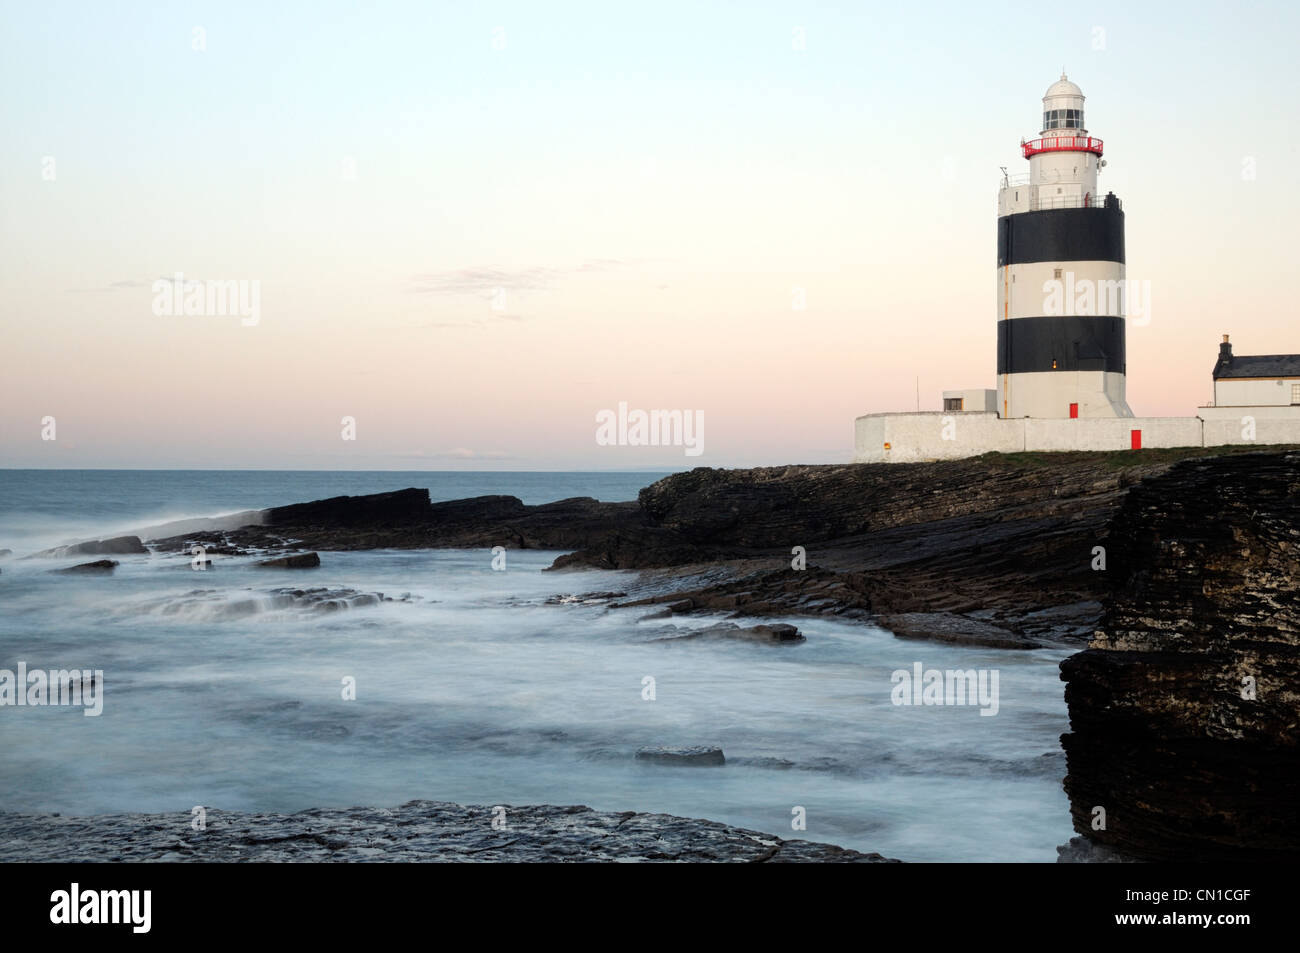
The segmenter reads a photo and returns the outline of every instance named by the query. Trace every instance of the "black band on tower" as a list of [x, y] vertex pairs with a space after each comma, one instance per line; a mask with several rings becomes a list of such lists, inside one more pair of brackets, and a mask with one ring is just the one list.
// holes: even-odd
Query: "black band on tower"
[[1061, 371], [1101, 371], [1124, 374], [1126, 363], [1124, 318], [1115, 317], [1080, 316], [1048, 316], [1007, 319], [998, 321], [997, 370], [998, 375], [1021, 373]]
[[998, 219], [998, 266], [1045, 261], [1100, 261], [1125, 262], [1124, 228], [1124, 214], [1117, 202], [1110, 206], [1040, 210], [1003, 216]]

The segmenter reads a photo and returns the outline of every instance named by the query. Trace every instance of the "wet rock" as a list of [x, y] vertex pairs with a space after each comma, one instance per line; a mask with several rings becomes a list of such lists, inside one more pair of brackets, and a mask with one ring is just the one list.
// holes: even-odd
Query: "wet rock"
[[320, 556], [315, 552], [289, 555], [261, 561], [257, 565], [264, 568], [285, 568], [289, 569], [316, 568], [321, 565]]
[[627, 592], [617, 591], [597, 591], [578, 594], [557, 594], [547, 598], [544, 604], [551, 605], [590, 605], [608, 601], [612, 599], [625, 597]]
[[[1106, 544], [1111, 591], [1099, 628], [1089, 648], [1060, 663], [1072, 731], [1062, 737], [1069, 771], [1065, 780], [1075, 831], [1103, 846], [1141, 859], [1171, 861], [1296, 861], [1300, 856], [1300, 628], [1300, 452], [1259, 453], [1188, 461], [1132, 489], [1111, 525]], [[1106, 810], [1105, 830], [1091, 829], [1097, 807]]]
[[1004, 628], [976, 619], [952, 613], [905, 613], [896, 615], [886, 615], [879, 618], [879, 624], [893, 633], [896, 637], [910, 639], [924, 639], [963, 645], [972, 645], [987, 648], [1018, 649], [1041, 649], [1042, 644]]
[[123, 536], [103, 540], [91, 541], [57, 547], [34, 554], [34, 558], [46, 557], [51, 558], [82, 555], [148, 554], [149, 550], [145, 547], [138, 536]]
[[265, 590], [244, 589], [241, 594], [222, 589], [196, 589], [184, 594], [167, 594], [148, 603], [149, 610], [167, 616], [186, 616], [199, 619], [237, 619], [269, 612], [295, 611], [314, 614], [323, 614], [390, 603], [411, 602], [416, 599], [408, 593], [396, 599], [377, 592], [365, 592], [354, 589], [321, 587], [305, 588], [279, 587]]
[[636, 760], [659, 764], [686, 766], [716, 766], [725, 764], [725, 758], [722, 749], [716, 746], [689, 746], [681, 747], [656, 746], [640, 748], [636, 753]]
[[1075, 837], [1065, 844], [1057, 847], [1057, 863], [1128, 863], [1141, 862], [1134, 858], [1099, 844], [1084, 837]]
[[[1107, 574], [1091, 570], [1092, 550], [1131, 488], [1184, 459], [1239, 455], [1250, 448], [1188, 448], [1175, 450], [987, 455], [978, 458], [907, 465], [869, 464], [776, 467], [735, 470], [701, 468], [664, 478], [641, 491], [637, 502], [607, 503], [580, 497], [532, 507], [509, 495], [430, 503], [427, 491], [413, 488], [369, 496], [336, 498], [255, 512], [257, 523], [211, 535], [230, 551], [357, 550], [380, 548], [522, 548], [566, 550], [552, 570], [599, 568], [656, 571], [699, 581], [693, 589], [673, 584], [671, 599], [645, 590], [624, 605], [654, 605], [659, 613], [730, 613], [732, 618], [813, 615], [868, 621], [875, 615], [934, 615], [925, 625], [899, 623], [900, 633], [1012, 648], [1082, 643], [1096, 627]], [[178, 547], [189, 537], [162, 541]]]
[[341, 496], [328, 499], [273, 508], [263, 511], [262, 523], [269, 526], [309, 526], [339, 528], [374, 528], [409, 525], [414, 522], [422, 522], [427, 516], [430, 505], [428, 491], [414, 488], [390, 492], [358, 496]]
[[627, 862], [856, 863], [896, 862], [875, 853], [863, 853], [825, 844], [794, 840], [705, 820], [635, 812], [598, 812], [584, 806], [504, 805], [506, 829], [493, 829], [494, 807], [416, 800], [395, 808], [313, 809], [293, 814], [237, 813], [208, 808], [206, 831], [192, 831], [190, 812], [61, 817], [57, 815], [0, 812], [0, 862], [79, 862], [115, 860], [206, 862]]
[[873, 583], [864, 574], [811, 567], [804, 572], [793, 572], [788, 569], [745, 571], [753, 563], [742, 563], [727, 569], [721, 582], [711, 580], [699, 588], [680, 589], [613, 604], [612, 609], [661, 605], [664, 609], [642, 616], [644, 620], [694, 613], [728, 613], [733, 617], [831, 614], [854, 619], [866, 619], [869, 615], [871, 599], [867, 592]]
[[733, 623], [722, 623], [702, 629], [664, 637], [652, 641], [679, 641], [699, 639], [736, 639], [764, 643], [776, 643], [793, 644], [805, 641], [804, 637], [796, 626], [784, 623], [762, 624], [745, 627], [741, 627]]
[[56, 570], [51, 570], [51, 572], [62, 573], [97, 573], [112, 572], [119, 564], [117, 561], [105, 559]]

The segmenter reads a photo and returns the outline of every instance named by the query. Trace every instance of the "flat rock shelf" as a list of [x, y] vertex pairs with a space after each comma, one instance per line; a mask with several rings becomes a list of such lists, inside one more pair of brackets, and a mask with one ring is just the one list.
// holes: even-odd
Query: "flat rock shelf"
[[760, 863], [819, 862], [846, 863], [896, 862], [875, 853], [868, 854], [820, 843], [792, 840], [705, 820], [638, 812], [600, 812], [584, 806], [471, 806], [418, 799], [392, 809], [373, 808], [313, 809], [291, 814], [206, 811], [204, 831], [193, 829], [195, 817], [188, 812], [78, 816], [0, 812], [0, 862], [467, 862], [735, 862]]

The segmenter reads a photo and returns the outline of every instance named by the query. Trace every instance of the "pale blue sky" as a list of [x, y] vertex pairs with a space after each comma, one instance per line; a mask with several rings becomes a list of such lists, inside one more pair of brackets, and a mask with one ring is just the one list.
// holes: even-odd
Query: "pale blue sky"
[[[853, 415], [914, 407], [917, 376], [927, 408], [945, 387], [993, 386], [995, 197], [999, 165], [1025, 171], [1016, 143], [1038, 132], [1039, 97], [1064, 66], [1087, 96], [1088, 127], [1108, 144], [1103, 186], [1122, 195], [1128, 215], [1129, 276], [1154, 282], [1153, 323], [1129, 333], [1129, 401], [1138, 414], [1190, 414], [1205, 398], [1219, 332], [1232, 331], [1240, 354], [1300, 350], [1292, 291], [1294, 222], [1300, 214], [1296, 119], [1297, 5], [1152, 3], [940, 5], [777, 3], [6, 3], [0, 22], [0, 314], [7, 346], [0, 415], [0, 466], [628, 467], [837, 461], [850, 457]], [[258, 328], [166, 323], [149, 312], [148, 282], [171, 273], [261, 281], [264, 317]], [[705, 456], [595, 446], [592, 413], [626, 400], [634, 406], [702, 409], [709, 421]], [[445, 290], [476, 270], [500, 271], [511, 288], [509, 315], [494, 314], [473, 290]], [[355, 413], [365, 439], [340, 446], [338, 420]], [[59, 417], [59, 445], [38, 439], [43, 415]], [[807, 288], [808, 311], [791, 314], [791, 287]], [[158, 400], [159, 396], [217, 392], [222, 399]], [[41, 178], [45, 156], [56, 159], [56, 180]]]

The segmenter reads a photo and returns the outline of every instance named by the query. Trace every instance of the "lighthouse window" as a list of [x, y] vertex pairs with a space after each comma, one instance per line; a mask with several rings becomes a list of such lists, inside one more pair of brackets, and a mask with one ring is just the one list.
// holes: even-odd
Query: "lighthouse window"
[[1078, 109], [1058, 109], [1044, 111], [1044, 129], [1069, 128], [1083, 127], [1083, 111]]

